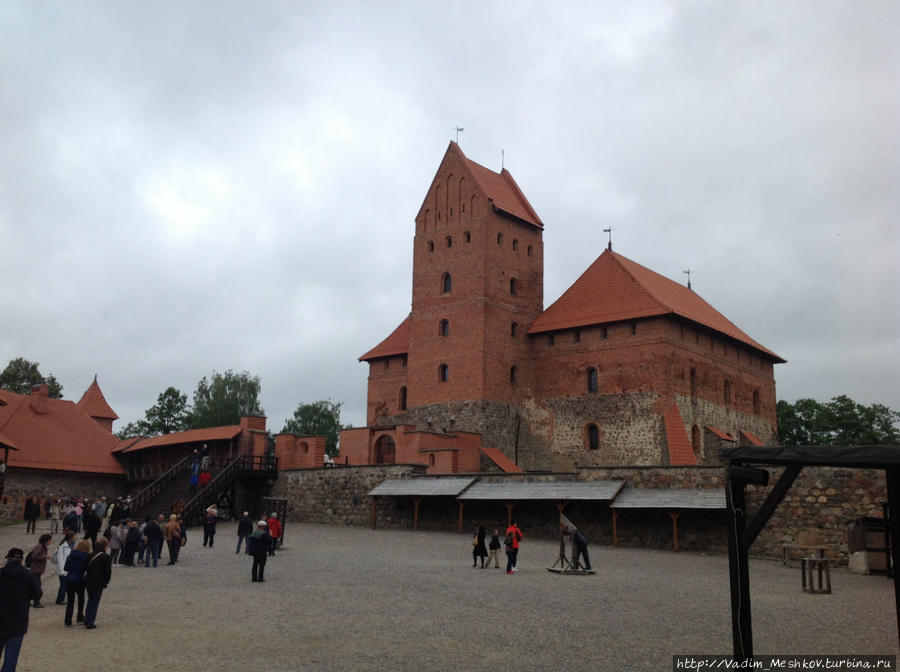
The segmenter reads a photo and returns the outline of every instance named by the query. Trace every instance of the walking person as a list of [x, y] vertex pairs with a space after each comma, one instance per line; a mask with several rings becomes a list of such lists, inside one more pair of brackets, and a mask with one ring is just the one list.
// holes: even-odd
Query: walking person
[[122, 554], [127, 533], [127, 527], [124, 520], [110, 528], [110, 536], [109, 540], [110, 556], [112, 563], [114, 567], [119, 565], [119, 560]]
[[33, 602], [40, 602], [42, 592], [40, 584], [36, 577], [22, 565], [24, 553], [20, 548], [11, 548], [6, 556], [6, 564], [0, 571], [0, 655], [3, 659], [2, 672], [15, 672], [22, 643], [28, 628], [29, 605]]
[[83, 521], [84, 531], [84, 538], [89, 540], [95, 545], [101, 526], [101, 522], [95, 511], [89, 508], [84, 513]]
[[144, 558], [144, 567], [149, 569], [152, 558], [153, 567], [157, 567], [157, 563], [159, 556], [163, 539], [163, 533], [158, 523], [154, 519], [150, 519], [145, 523], [144, 534], [146, 541], [146, 546]]
[[170, 514], [170, 519], [163, 529], [164, 535], [168, 549], [170, 559], [167, 565], [174, 565], [177, 561], [182, 542], [182, 537], [181, 526], [178, 521], [176, 514]]
[[[46, 533], [39, 538], [39, 542], [29, 553], [30, 561], [26, 563], [29, 567], [30, 571], [34, 574], [39, 584], [41, 583], [42, 577], [46, 569], [47, 561], [50, 556], [48, 548], [53, 535]], [[33, 608], [42, 608], [43, 606], [39, 599], [33, 603]]]
[[512, 574], [518, 571], [516, 566], [519, 547], [519, 543], [523, 536], [515, 521], [512, 521], [511, 525], [507, 528], [505, 541], [507, 557], [507, 574]]
[[245, 553], [249, 554], [250, 539], [253, 529], [252, 522], [247, 511], [244, 511], [241, 519], [238, 524], [237, 532], [238, 538], [236, 553], [240, 554], [242, 542], [244, 543], [245, 549]]
[[131, 567], [135, 566], [134, 559], [141, 543], [142, 536], [138, 526], [137, 521], [130, 521], [127, 525], [127, 532], [125, 537], [124, 554], [122, 564]]
[[85, 596], [84, 581], [85, 566], [92, 550], [90, 539], [81, 539], [76, 545], [68, 557], [65, 564], [67, 601], [64, 620], [66, 626], [72, 626], [72, 616], [77, 597], [77, 611], [76, 618], [79, 623], [84, 622], [84, 600]]
[[27, 497], [26, 500], [24, 510], [24, 518], [26, 522], [26, 534], [31, 533], [36, 533], [36, 523], [37, 519], [40, 515], [40, 504], [34, 497]]
[[50, 512], [51, 534], [58, 534], [60, 530], [60, 526], [63, 514], [62, 509], [62, 503], [59, 497], [54, 498], [50, 506]]
[[204, 535], [203, 546], [211, 548], [213, 547], [214, 537], [216, 533], [217, 511], [215, 506], [210, 506], [205, 512], [202, 523]]
[[490, 565], [493, 560], [495, 568], [499, 568], [499, 557], [501, 545], [499, 538], [499, 532], [495, 527], [489, 543], [489, 548], [490, 554], [486, 564], [489, 569]]
[[253, 557], [253, 561], [251, 574], [252, 578], [252, 582], [264, 582], [264, 572], [270, 550], [271, 538], [267, 530], [267, 522], [261, 519], [257, 524], [257, 528], [252, 534], [250, 540], [250, 553]]
[[59, 586], [55, 603], [58, 605], [62, 605], [66, 603], [66, 575], [65, 564], [75, 544], [75, 532], [68, 529], [65, 533], [64, 538], [55, 552], [52, 560], [56, 565], [56, 573], [59, 582]]
[[279, 520], [276, 512], [273, 512], [267, 522], [268, 533], [271, 539], [269, 553], [270, 556], [274, 556], [280, 538], [282, 534], [282, 526]]
[[105, 552], [108, 544], [106, 537], [100, 537], [95, 546], [94, 551], [86, 561], [84, 577], [84, 586], [87, 592], [88, 599], [84, 614], [84, 624], [87, 629], [96, 629], [95, 622], [101, 597], [104, 589], [108, 586], [111, 576], [111, 568], [112, 564], [110, 556]]
[[489, 556], [485, 543], [486, 531], [483, 526], [479, 525], [475, 532], [473, 539], [473, 549], [472, 553], [473, 557], [473, 568], [477, 567], [479, 557], [481, 560], [481, 568], [485, 568], [485, 557]]

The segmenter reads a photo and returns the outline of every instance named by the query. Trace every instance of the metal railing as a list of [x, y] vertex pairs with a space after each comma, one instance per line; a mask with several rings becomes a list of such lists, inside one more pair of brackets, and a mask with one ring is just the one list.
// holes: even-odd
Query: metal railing
[[131, 505], [133, 511], [139, 511], [151, 501], [155, 497], [177, 476], [189, 470], [191, 462], [192, 455], [187, 455], [155, 480], [139, 492], [133, 497]]

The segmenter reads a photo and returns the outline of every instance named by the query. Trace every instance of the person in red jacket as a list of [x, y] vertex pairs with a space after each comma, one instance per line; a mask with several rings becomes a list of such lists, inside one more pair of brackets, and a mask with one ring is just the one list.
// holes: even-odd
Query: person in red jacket
[[519, 547], [519, 543], [524, 536], [514, 520], [506, 531], [506, 551], [508, 560], [507, 563], [507, 574], [512, 574], [517, 571], [516, 563]]
[[269, 551], [269, 556], [274, 556], [276, 547], [279, 539], [282, 533], [282, 527], [280, 522], [277, 517], [277, 513], [273, 512], [267, 521], [268, 531], [271, 538], [271, 543]]

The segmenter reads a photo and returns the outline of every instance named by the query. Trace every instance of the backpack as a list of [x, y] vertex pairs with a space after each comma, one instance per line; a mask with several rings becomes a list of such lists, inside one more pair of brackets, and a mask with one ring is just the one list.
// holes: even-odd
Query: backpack
[[32, 555], [32, 551], [28, 551], [30, 552], [26, 555], [24, 562], [26, 568], [31, 568], [33, 559]]
[[514, 539], [513, 532], [509, 532], [506, 536], [504, 542], [505, 546], [508, 548], [512, 548], [514, 544]]

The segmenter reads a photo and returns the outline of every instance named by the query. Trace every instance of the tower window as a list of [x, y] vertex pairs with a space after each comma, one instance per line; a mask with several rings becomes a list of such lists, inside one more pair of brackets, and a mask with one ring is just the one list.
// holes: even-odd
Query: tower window
[[590, 450], [599, 450], [599, 441], [600, 435], [599, 428], [596, 424], [590, 423], [586, 429], [586, 438], [587, 448]]
[[691, 368], [690, 373], [690, 392], [691, 396], [696, 396], [697, 392], [697, 372], [695, 368]]
[[529, 245], [527, 248], [527, 255], [528, 257], [532, 257], [533, 255], [533, 246]]
[[452, 238], [451, 236], [447, 236], [445, 240], [445, 244], [447, 248], [453, 247], [452, 246]]
[[449, 335], [449, 320], [444, 319], [439, 322], [439, 336], [445, 337]]
[[631, 325], [631, 333], [632, 335], [636, 335], [637, 331], [637, 326], [636, 322], [632, 322]]
[[701, 445], [700, 440], [701, 440], [699, 427], [697, 425], [693, 425], [691, 433], [691, 437], [692, 449], [696, 457], [700, 458]]
[[390, 368], [390, 359], [388, 358], [387, 357], [384, 361], [384, 369], [387, 370]]
[[452, 283], [450, 274], [445, 272], [442, 277], [441, 287], [444, 294], [451, 292]]
[[498, 245], [502, 245], [503, 239], [503, 235], [502, 233], [498, 233], [497, 236], [497, 243]]
[[510, 278], [510, 296], [517, 296], [519, 291], [519, 281], [515, 278]]
[[598, 390], [598, 373], [596, 368], [591, 367], [587, 369], [587, 392], [591, 394], [596, 394]]
[[573, 334], [573, 342], [577, 344], [578, 342], [579, 344], [581, 339], [580, 335], [580, 331], [576, 330]]
[[447, 382], [449, 378], [448, 373], [448, 366], [442, 363], [438, 369], [438, 378], [439, 382]]
[[517, 384], [517, 367], [515, 366], [511, 366], [510, 369], [510, 382], [513, 386]]
[[402, 386], [399, 391], [398, 407], [401, 412], [407, 410], [407, 388], [404, 386]]
[[608, 337], [608, 329], [606, 326], [602, 326], [604, 327], [601, 327], [601, 339], [606, 340]]
[[724, 390], [723, 388], [724, 396], [724, 404], [731, 404], [731, 382], [727, 378], [724, 382]]
[[429, 252], [433, 252], [434, 250], [434, 242], [432, 241], [428, 241], [427, 247]]
[[519, 328], [519, 324], [515, 321], [511, 323], [511, 325], [510, 334], [512, 338], [517, 338], [518, 336]]
[[519, 243], [517, 239], [513, 239], [512, 243], [512, 247], [513, 251], [518, 251], [519, 247]]
[[464, 232], [464, 242], [467, 243], [471, 242], [471, 234], [469, 231], [465, 231], [467, 232]]
[[754, 390], [752, 398], [753, 409], [753, 413], [758, 415], [760, 412], [760, 395], [758, 390]]
[[551, 346], [551, 347], [555, 345], [555, 334], [551, 333], [549, 334], [548, 335], [548, 345]]

